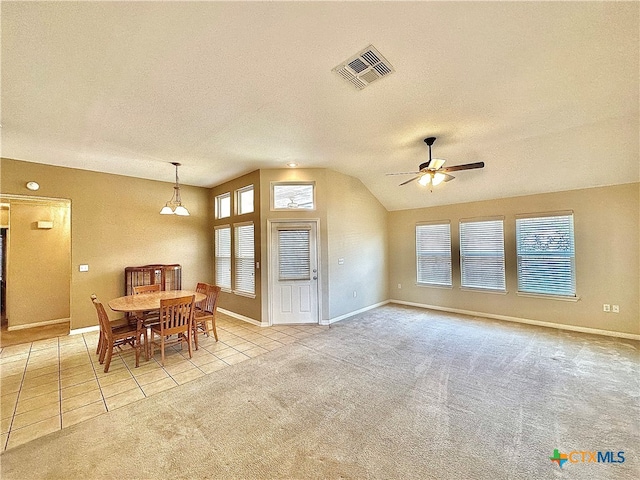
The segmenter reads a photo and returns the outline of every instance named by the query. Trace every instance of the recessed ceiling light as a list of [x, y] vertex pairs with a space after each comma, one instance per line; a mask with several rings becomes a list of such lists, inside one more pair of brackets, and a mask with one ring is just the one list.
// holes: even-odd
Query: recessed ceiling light
[[30, 182], [27, 182], [26, 186], [29, 190], [36, 191], [40, 188], [39, 184], [37, 182], [33, 181], [28, 181]]
[[294, 162], [288, 162], [287, 165], [288, 167], [293, 168], [297, 167], [298, 165], [298, 163]]

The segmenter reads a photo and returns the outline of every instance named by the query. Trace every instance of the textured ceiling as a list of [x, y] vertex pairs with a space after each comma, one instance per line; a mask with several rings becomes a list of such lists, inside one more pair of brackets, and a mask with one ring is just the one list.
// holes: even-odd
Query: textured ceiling
[[[627, 182], [639, 181], [639, 2], [228, 2], [2, 2], [2, 157], [134, 176], [172, 182], [175, 173], [171, 161], [181, 161], [180, 182], [210, 187], [258, 168], [282, 168], [293, 160], [303, 167], [331, 168], [360, 179], [389, 211]], [[447, 159], [447, 166], [484, 160], [485, 169], [455, 173], [456, 179], [430, 191], [413, 183], [399, 188], [398, 184], [409, 178], [384, 173], [411, 171], [428, 159], [424, 137], [438, 136], [432, 154]], [[396, 70], [359, 92], [331, 71], [334, 67], [372, 43]]]

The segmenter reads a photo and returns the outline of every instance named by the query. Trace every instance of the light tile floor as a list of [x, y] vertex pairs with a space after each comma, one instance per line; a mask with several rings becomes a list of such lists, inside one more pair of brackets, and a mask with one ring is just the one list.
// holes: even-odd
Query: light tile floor
[[164, 368], [160, 363], [160, 352], [156, 351], [154, 357], [147, 362], [141, 357], [140, 366], [136, 369], [134, 351], [128, 347], [114, 353], [109, 372], [105, 374], [96, 354], [98, 332], [66, 336], [6, 347], [0, 350], [1, 443], [0, 452], [69, 426], [193, 380], [323, 331], [328, 328], [315, 325], [275, 326], [264, 328], [240, 321], [219, 313], [217, 317], [218, 343], [212, 337], [199, 336], [199, 348], [189, 360], [187, 348], [177, 346], [167, 348]]

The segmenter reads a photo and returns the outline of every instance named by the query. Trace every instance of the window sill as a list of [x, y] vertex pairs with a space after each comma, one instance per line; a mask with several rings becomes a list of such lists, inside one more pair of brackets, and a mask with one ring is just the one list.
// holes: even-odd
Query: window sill
[[546, 294], [534, 293], [520, 292], [516, 292], [517, 296], [526, 297], [546, 299], [552, 300], [556, 300], [568, 302], [578, 302], [581, 298], [578, 296], [567, 296]]
[[445, 285], [428, 283], [424, 283], [416, 282], [415, 285], [419, 287], [426, 287], [444, 289], [450, 290], [454, 287], [451, 285]]
[[233, 291], [232, 293], [238, 296], [254, 299], [256, 298], [256, 295], [254, 294], [249, 293], [240, 291]]
[[465, 287], [460, 287], [460, 290], [465, 291], [483, 293], [495, 294], [500, 295], [505, 295], [509, 294], [507, 290], [501, 290], [485, 289], [481, 288]]

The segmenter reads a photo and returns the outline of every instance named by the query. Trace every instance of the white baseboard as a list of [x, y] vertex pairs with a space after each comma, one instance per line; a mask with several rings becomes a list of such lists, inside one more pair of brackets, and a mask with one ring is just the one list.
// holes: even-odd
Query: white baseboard
[[230, 311], [223, 309], [218, 307], [217, 310], [219, 312], [232, 317], [246, 322], [254, 325], [263, 327], [269, 325], [265, 325], [258, 321], [249, 317]]
[[478, 312], [459, 309], [417, 303], [392, 299], [388, 302], [402, 305], [460, 314], [486, 318], [507, 321], [563, 330], [621, 338], [636, 340], [640, 340], [640, 335], [628, 333], [612, 331], [554, 323], [516, 317]]
[[380, 302], [342, 315], [332, 318], [327, 321], [319, 321], [320, 325], [328, 325], [367, 311], [390, 303], [390, 300], [385, 300], [387, 301]]
[[12, 326], [8, 326], [7, 330], [12, 331], [25, 329], [39, 327], [43, 326], [63, 323], [70, 322], [70, 318], [60, 318], [62, 319], [57, 319], [45, 321], [26, 324]]

